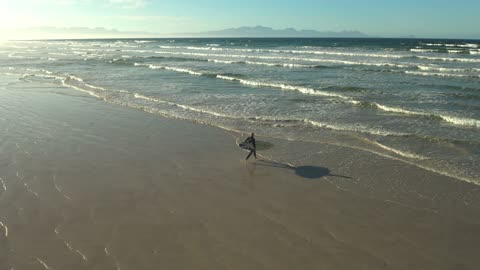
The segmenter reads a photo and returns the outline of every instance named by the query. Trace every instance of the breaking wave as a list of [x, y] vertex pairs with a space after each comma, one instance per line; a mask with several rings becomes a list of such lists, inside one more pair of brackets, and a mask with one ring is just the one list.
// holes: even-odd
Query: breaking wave
[[397, 149], [390, 147], [387, 146], [375, 141], [374, 143], [381, 148], [394, 153], [403, 157], [414, 159], [423, 160], [428, 159], [430, 158], [420, 155], [416, 154], [406, 151]]
[[427, 72], [409, 71], [408, 70], [403, 72], [406, 74], [416, 75], [421, 76], [430, 76], [449, 77], [468, 78], [480, 78], [480, 75], [475, 75], [459, 74], [445, 73], [431, 72]]
[[351, 101], [351, 103], [364, 107], [375, 108], [386, 112], [390, 112], [408, 115], [426, 117], [431, 119], [442, 120], [458, 126], [480, 127], [480, 120], [468, 118], [459, 117], [440, 114], [425, 112], [414, 111], [406, 109], [396, 107], [392, 107], [384, 105], [379, 104], [375, 102], [371, 102]]
[[228, 81], [232, 81], [240, 83], [244, 85], [256, 87], [261, 87], [278, 88], [276, 89], [295, 91], [309, 95], [335, 97], [352, 104], [364, 107], [373, 108], [388, 112], [417, 116], [427, 117], [433, 119], [442, 120], [455, 125], [463, 126], [480, 127], [480, 120], [445, 115], [425, 112], [414, 111], [396, 107], [391, 107], [374, 102], [356, 100], [350, 97], [336, 93], [312, 88], [281, 83], [271, 82], [265, 82], [245, 79], [219, 74], [214, 74], [204, 73], [188, 69], [164, 66], [158, 66], [150, 64], [145, 64], [135, 63], [135, 66], [144, 66], [153, 69], [161, 69], [185, 73], [197, 76], [201, 76], [204, 75]]
[[300, 57], [271, 56], [259, 55], [252, 55], [220, 54], [202, 53], [178, 52], [154, 51], [158, 54], [179, 55], [199, 56], [206, 57], [221, 57], [230, 58], [253, 59], [258, 59], [279, 60], [300, 61], [309, 62], [330, 63], [335, 64], [354, 65], [377, 66], [388, 66], [392, 67], [405, 68], [411, 65], [382, 62], [381, 63], [377, 62], [348, 61], [347, 60], [333, 59], [308, 58]]
[[216, 78], [229, 81], [235, 81], [240, 83], [246, 85], [257, 87], [262, 87], [279, 88], [277, 89], [296, 91], [306, 94], [312, 95], [323, 96], [335, 97], [343, 99], [349, 99], [349, 98], [336, 93], [328, 92], [306, 87], [296, 86], [287, 84], [279, 83], [262, 82], [258, 81], [248, 80], [243, 79], [229, 76], [220, 75], [216, 75]]

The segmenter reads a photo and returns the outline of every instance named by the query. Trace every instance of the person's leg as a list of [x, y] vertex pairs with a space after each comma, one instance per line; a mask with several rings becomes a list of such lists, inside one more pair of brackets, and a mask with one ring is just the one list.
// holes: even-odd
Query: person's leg
[[252, 155], [253, 152], [252, 149], [248, 155], [245, 160], [248, 160], [251, 155]]
[[253, 152], [255, 159], [257, 159], [256, 152], [256, 150], [253, 150]]

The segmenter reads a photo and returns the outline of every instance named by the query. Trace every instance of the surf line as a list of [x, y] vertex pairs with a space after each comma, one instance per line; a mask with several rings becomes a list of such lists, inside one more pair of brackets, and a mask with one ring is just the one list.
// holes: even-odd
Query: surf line
[[231, 54], [233, 55], [223, 54], [200, 53], [180, 52], [174, 52], [158, 51], [153, 52], [157, 54], [178, 55], [196, 56], [209, 57], [224, 57], [246, 59], [258, 59], [277, 60], [300, 61], [312, 62], [323, 63], [328, 63], [348, 65], [378, 66], [387, 66], [403, 68], [409, 67], [408, 65], [398, 64], [387, 62], [376, 62], [378, 63], [364, 62], [350, 61], [346, 60], [334, 59], [309, 58], [297, 57], [273, 56], [267, 56], [261, 55], [257, 56], [253, 55], [239, 55]]
[[[431, 117], [431, 114], [424, 112], [419, 112], [385, 106], [377, 103], [365, 102], [359, 101], [349, 97], [330, 92], [307, 87], [291, 85], [282, 83], [263, 82], [259, 81], [249, 80], [218, 74], [210, 74], [188, 69], [156, 65], [150, 64], [134, 63], [134, 66], [138, 66], [145, 67], [156, 70], [166, 70], [198, 76], [206, 76], [206, 77], [219, 79], [227, 81], [236, 82], [244, 85], [256, 87], [264, 87], [285, 90], [295, 91], [309, 95], [333, 97], [341, 99], [357, 106], [363, 104], [367, 103], [371, 104], [373, 108], [383, 111], [414, 116]], [[432, 115], [440, 120], [445, 121], [455, 125], [464, 126], [480, 127], [480, 120], [474, 119], [465, 119], [453, 116], [437, 115]]]
[[[464, 177], [456, 175], [451, 174], [446, 172], [440, 171], [435, 170], [435, 169], [424, 166], [417, 163], [411, 162], [395, 157], [388, 155], [381, 154], [375, 151], [370, 150], [361, 148], [354, 147], [346, 145], [340, 145], [343, 146], [353, 148], [369, 152], [383, 156], [389, 158], [395, 159], [421, 168], [432, 172], [447, 176], [468, 182], [473, 183], [478, 185], [479, 183], [474, 180]], [[140, 98], [154, 101], [156, 99], [145, 97], [141, 97], [137, 94], [136, 98]], [[79, 87], [73, 87], [68, 85], [64, 85], [67, 87], [79, 90]], [[399, 111], [401, 112], [396, 112], [399, 113], [412, 113], [409, 111]], [[426, 116], [426, 114], [420, 112], [416, 112], [422, 116]], [[17, 176], [19, 179], [23, 179], [19, 174], [17, 171]], [[227, 128], [220, 126], [218, 127], [228, 130], [232, 130]], [[116, 90], [123, 93], [129, 93], [126, 91], [122, 91]], [[99, 98], [109, 102], [109, 100], [104, 99], [100, 97]], [[394, 109], [397, 110], [401, 110], [403, 109], [397, 108]], [[480, 120], [473, 120], [475, 121], [480, 121]], [[79, 91], [83, 91], [85, 90], [81, 90]], [[350, 101], [354, 101], [352, 100], [350, 99]], [[376, 104], [377, 106], [380, 104]], [[166, 115], [167, 117], [170, 115]]]
[[145, 67], [156, 70], [156, 69], [173, 71], [175, 72], [184, 73], [196, 76], [203, 76], [210, 77], [227, 81], [237, 82], [241, 84], [258, 87], [265, 87], [274, 88], [278, 89], [285, 90], [295, 91], [310, 95], [322, 96], [326, 96], [339, 98], [345, 100], [350, 100], [351, 98], [338, 94], [330, 92], [307, 87], [296, 86], [282, 83], [275, 83], [255, 81], [251, 80], [247, 80], [229, 76], [218, 74], [214, 74], [204, 73], [197, 71], [183, 68], [179, 68], [173, 67], [148, 64], [134, 63], [134, 66], [140, 66]]

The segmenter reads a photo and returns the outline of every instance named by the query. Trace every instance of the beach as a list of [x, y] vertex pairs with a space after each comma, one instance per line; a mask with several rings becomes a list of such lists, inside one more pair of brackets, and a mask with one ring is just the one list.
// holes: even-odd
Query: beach
[[[249, 135], [189, 121], [167, 118], [143, 108], [131, 108], [97, 98], [88, 93], [52, 83], [30, 81], [11, 75], [2, 75], [0, 89], [0, 269], [317, 269], [477, 269], [480, 264], [480, 191], [478, 185], [437, 173], [402, 160], [339, 144], [289, 140], [265, 136], [256, 129], [257, 139], [273, 143], [274, 147], [254, 160], [245, 161], [246, 152], [235, 145]], [[300, 156], [291, 164], [291, 151]]]

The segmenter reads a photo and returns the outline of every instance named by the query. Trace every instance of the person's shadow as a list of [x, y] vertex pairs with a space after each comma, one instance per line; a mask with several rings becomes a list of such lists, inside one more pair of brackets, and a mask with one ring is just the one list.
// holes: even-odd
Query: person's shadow
[[265, 160], [257, 160], [256, 165], [280, 168], [293, 170], [295, 174], [304, 178], [313, 179], [317, 179], [326, 176], [331, 176], [349, 179], [353, 179], [350, 177], [341, 175], [331, 174], [330, 170], [324, 167], [307, 165], [305, 166], [299, 166], [297, 167], [277, 162]]

